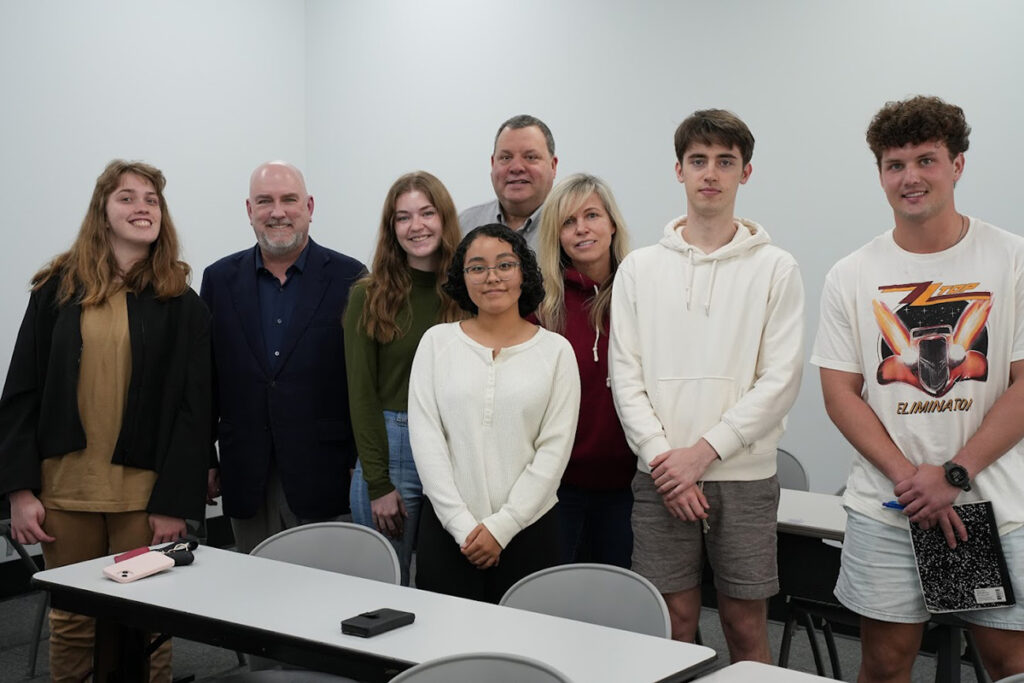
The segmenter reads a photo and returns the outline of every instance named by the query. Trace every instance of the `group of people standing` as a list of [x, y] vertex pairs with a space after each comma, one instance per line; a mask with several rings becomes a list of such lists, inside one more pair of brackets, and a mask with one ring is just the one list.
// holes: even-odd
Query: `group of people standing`
[[[315, 243], [308, 234], [315, 204], [298, 169], [281, 161], [263, 164], [252, 174], [246, 207], [258, 244], [207, 267], [199, 296], [192, 292], [163, 194], [164, 176], [148, 164], [113, 161], [99, 179], [75, 244], [36, 274], [0, 404], [0, 492], [10, 498], [14, 534], [22, 543], [42, 543], [47, 567], [176, 539], [220, 495], [241, 552], [286, 527], [351, 516], [392, 539], [408, 586], [414, 549], [417, 587], [496, 603], [520, 577], [560, 562], [595, 561], [629, 567], [651, 580], [667, 600], [675, 639], [695, 639], [705, 558], [714, 571], [720, 615], [732, 659], [769, 660], [765, 600], [777, 592], [775, 461], [785, 417], [799, 390], [803, 360], [803, 286], [795, 259], [772, 243], [764, 226], [733, 215], [738, 188], [751, 178], [754, 137], [737, 115], [714, 108], [693, 113], [675, 130], [676, 176], [685, 189], [687, 212], [667, 224], [660, 243], [630, 252], [627, 226], [606, 182], [581, 173], [554, 184], [558, 161], [551, 130], [535, 116], [516, 116], [499, 126], [490, 162], [496, 199], [458, 214], [441, 181], [423, 170], [399, 177], [386, 194], [371, 268]], [[914, 574], [906, 521], [941, 527], [951, 546], [966, 536], [951, 503], [978, 494], [993, 501], [1019, 595], [1024, 553], [1022, 496], [1024, 407], [1017, 378], [1024, 348], [1024, 240], [956, 212], [952, 188], [962, 173], [969, 129], [959, 108], [933, 97], [887, 103], [867, 131], [896, 225], [829, 273], [812, 363], [820, 365], [827, 412], [857, 451], [845, 502], [851, 515], [836, 597], [863, 617], [862, 681], [908, 680], [926, 614]], [[1024, 607], [969, 614], [983, 659], [995, 677], [1024, 670]], [[52, 611], [51, 668], [55, 680], [80, 680], [90, 669], [91, 625], [86, 617]], [[905, 411], [907, 404], [955, 392], [969, 399], [961, 412]], [[169, 650], [164, 646], [152, 660], [157, 680], [170, 680]], [[901, 516], [878, 503], [893, 496], [906, 508]]]

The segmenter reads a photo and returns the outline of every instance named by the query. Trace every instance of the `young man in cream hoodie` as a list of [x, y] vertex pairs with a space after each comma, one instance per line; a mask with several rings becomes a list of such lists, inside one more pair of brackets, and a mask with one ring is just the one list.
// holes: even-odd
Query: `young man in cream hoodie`
[[675, 133], [676, 175], [686, 190], [688, 214], [669, 223], [659, 244], [632, 252], [619, 266], [611, 302], [610, 374], [616, 406], [628, 441], [639, 456], [633, 487], [634, 570], [653, 581], [668, 602], [674, 639], [693, 641], [701, 604], [701, 568], [706, 554], [714, 571], [721, 619], [732, 660], [770, 661], [766, 622], [766, 599], [778, 591], [775, 532], [778, 500], [776, 449], [785, 417], [798, 393], [802, 367], [803, 289], [797, 264], [790, 254], [772, 245], [765, 230], [754, 222], [733, 217], [737, 189], [750, 178], [754, 139], [746, 125], [734, 113], [705, 109], [686, 118]]

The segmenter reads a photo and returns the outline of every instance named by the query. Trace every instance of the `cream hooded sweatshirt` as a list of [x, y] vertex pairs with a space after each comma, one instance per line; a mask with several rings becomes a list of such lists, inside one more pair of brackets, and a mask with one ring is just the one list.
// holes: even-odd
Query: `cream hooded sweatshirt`
[[798, 393], [803, 363], [803, 287], [797, 263], [790, 254], [771, 244], [767, 231], [752, 221], [736, 219], [737, 231], [730, 242], [709, 255], [684, 241], [680, 234], [687, 221], [684, 216], [669, 223], [659, 244], [629, 253], [617, 270], [611, 305], [610, 373], [616, 408], [630, 446], [638, 455], [638, 470], [649, 472], [651, 459], [672, 448], [693, 446], [703, 436], [720, 456], [705, 472], [703, 480], [758, 480], [776, 473], [776, 447], [784, 429], [784, 420]]

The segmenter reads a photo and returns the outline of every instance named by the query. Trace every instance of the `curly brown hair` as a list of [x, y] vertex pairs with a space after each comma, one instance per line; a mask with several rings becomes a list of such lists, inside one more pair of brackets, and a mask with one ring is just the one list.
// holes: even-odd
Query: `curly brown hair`
[[937, 97], [919, 95], [900, 101], [890, 101], [874, 116], [866, 132], [866, 140], [880, 168], [882, 154], [888, 149], [937, 141], [945, 143], [951, 159], [968, 150], [970, 129], [962, 109]]
[[508, 243], [519, 262], [519, 266], [522, 277], [521, 291], [518, 303], [518, 310], [521, 317], [525, 318], [534, 312], [544, 297], [543, 277], [534, 252], [521, 234], [501, 224], [494, 223], [477, 227], [466, 235], [460, 243], [449, 266], [447, 278], [443, 286], [444, 291], [465, 311], [474, 316], [478, 314], [478, 307], [471, 299], [464, 279], [465, 256], [471, 244], [479, 237], [492, 237]]

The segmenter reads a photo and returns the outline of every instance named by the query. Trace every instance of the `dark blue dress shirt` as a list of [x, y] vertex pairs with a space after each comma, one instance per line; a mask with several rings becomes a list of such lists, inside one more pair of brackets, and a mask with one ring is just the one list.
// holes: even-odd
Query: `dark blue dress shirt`
[[305, 269], [309, 248], [308, 242], [295, 262], [287, 269], [285, 282], [281, 283], [264, 265], [260, 248], [256, 246], [255, 262], [257, 273], [258, 297], [261, 325], [270, 368], [275, 371], [279, 365], [281, 349], [292, 314], [299, 301], [302, 274]]

